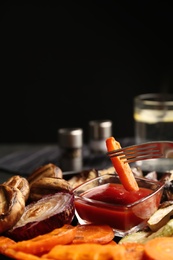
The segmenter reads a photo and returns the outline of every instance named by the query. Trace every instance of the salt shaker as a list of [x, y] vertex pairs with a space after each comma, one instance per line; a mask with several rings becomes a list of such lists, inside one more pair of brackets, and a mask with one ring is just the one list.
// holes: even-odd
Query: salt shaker
[[83, 129], [79, 128], [61, 128], [59, 129], [58, 130], [58, 140], [61, 151], [60, 167], [61, 167], [63, 171], [81, 171], [83, 166]]
[[105, 142], [108, 137], [112, 136], [112, 121], [110, 120], [91, 120], [93, 121], [89, 121], [89, 148], [92, 153], [103, 153], [107, 152], [106, 143], [107, 142]]

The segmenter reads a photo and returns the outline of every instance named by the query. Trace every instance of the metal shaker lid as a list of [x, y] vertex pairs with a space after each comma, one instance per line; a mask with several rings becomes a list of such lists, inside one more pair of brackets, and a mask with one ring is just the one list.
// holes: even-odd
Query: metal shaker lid
[[58, 141], [60, 146], [64, 148], [81, 148], [83, 144], [83, 129], [79, 128], [61, 128], [59, 129], [58, 130]]
[[111, 136], [112, 134], [112, 121], [110, 120], [91, 120], [93, 121], [89, 121], [89, 130], [90, 140], [102, 140], [107, 138]]

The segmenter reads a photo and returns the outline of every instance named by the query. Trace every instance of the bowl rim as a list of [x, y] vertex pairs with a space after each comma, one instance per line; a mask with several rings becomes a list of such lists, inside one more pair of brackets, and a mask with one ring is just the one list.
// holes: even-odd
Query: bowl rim
[[[149, 199], [162, 190], [163, 190], [164, 186], [164, 182], [159, 181], [155, 180], [148, 179], [144, 177], [139, 177], [135, 176], [135, 179], [141, 181], [145, 181], [145, 182], [157, 185], [157, 188], [151, 192], [151, 193], [144, 197], [132, 203], [130, 203], [126, 205], [115, 204], [107, 202], [104, 202], [88, 198], [75, 194], [76, 190], [81, 188], [81, 187], [86, 185], [94, 181], [107, 176], [114, 177], [120, 180], [118, 174], [112, 173], [109, 173], [93, 178], [82, 183], [73, 188], [74, 198], [74, 200], [79, 199], [81, 199], [89, 203], [96, 204], [101, 206], [114, 207], [124, 209], [128, 209], [133, 207]], [[89, 190], [91, 190], [96, 187], [92, 187], [94, 188], [90, 188]], [[121, 185], [121, 180], [120, 183]]]

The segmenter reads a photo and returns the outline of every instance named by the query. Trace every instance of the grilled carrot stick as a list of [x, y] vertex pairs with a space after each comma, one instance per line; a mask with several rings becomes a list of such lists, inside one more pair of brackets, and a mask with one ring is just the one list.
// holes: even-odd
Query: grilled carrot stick
[[[133, 173], [129, 164], [128, 163], [124, 163], [118, 156], [116, 157], [111, 157], [111, 160], [114, 167], [116, 171], [120, 178], [121, 182], [126, 190], [129, 191], [135, 191], [139, 190], [138, 184]], [[108, 152], [118, 149], [121, 149], [121, 146], [119, 142], [114, 139], [116, 138], [112, 137], [110, 137], [106, 139], [106, 144]]]

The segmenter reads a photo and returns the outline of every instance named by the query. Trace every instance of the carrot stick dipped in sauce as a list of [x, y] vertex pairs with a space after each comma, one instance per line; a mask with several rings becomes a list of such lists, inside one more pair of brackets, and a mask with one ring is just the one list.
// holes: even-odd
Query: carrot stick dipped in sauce
[[[120, 180], [124, 187], [127, 191], [138, 191], [139, 189], [138, 184], [132, 171], [129, 164], [128, 163], [124, 163], [118, 156], [116, 157], [112, 157], [110, 158], [114, 167], [116, 171], [119, 176]], [[107, 151], [110, 152], [117, 149], [121, 149], [122, 148], [119, 142], [114, 139], [116, 138], [112, 137], [110, 137], [106, 139], [106, 141]]]

